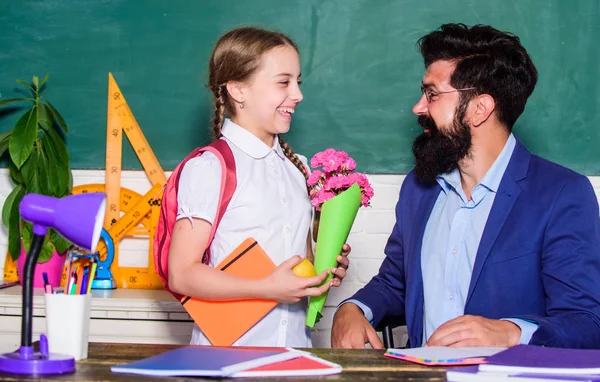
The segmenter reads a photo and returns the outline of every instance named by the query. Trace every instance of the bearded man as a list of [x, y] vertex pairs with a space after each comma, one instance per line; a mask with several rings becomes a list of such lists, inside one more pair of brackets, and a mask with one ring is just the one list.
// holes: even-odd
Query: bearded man
[[396, 222], [385, 249], [386, 256], [377, 275], [363, 288], [339, 306], [334, 317], [332, 332], [332, 347], [360, 348], [369, 342], [373, 348], [383, 348], [374, 328], [391, 319], [405, 319], [408, 331], [408, 346], [475, 346], [506, 347], [522, 344], [577, 348], [600, 348], [600, 220], [597, 200], [590, 182], [586, 177], [530, 153], [511, 131], [537, 81], [537, 71], [528, 53], [515, 35], [482, 25], [447, 24], [419, 39], [419, 44], [426, 70], [422, 80], [422, 96], [413, 109], [424, 131], [414, 142], [415, 169], [407, 175], [402, 185], [396, 209]]

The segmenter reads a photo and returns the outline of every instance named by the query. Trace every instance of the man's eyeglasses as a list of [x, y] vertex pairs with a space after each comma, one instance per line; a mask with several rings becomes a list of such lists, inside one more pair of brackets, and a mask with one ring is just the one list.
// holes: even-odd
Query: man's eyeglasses
[[442, 91], [436, 92], [431, 90], [427, 87], [423, 86], [421, 86], [421, 90], [422, 94], [424, 94], [428, 102], [431, 102], [433, 98], [441, 94], [456, 92], [471, 90], [475, 90], [477, 88], [473, 87], [459, 89], [455, 89], [447, 91]]

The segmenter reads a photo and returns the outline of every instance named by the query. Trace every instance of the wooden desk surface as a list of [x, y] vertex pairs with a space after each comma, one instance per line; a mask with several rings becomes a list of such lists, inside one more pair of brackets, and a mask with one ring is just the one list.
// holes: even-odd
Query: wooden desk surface
[[[268, 381], [318, 380], [353, 381], [446, 381], [444, 369], [437, 367], [426, 367], [399, 360], [383, 357], [383, 351], [373, 350], [307, 349], [318, 356], [343, 366], [342, 374], [322, 377], [280, 378], [267, 378]], [[47, 376], [40, 378], [35, 378], [24, 376], [0, 374], [0, 381], [64, 380], [69, 381], [152, 381], [165, 380], [165, 378], [112, 373], [109, 368], [114, 365], [126, 363], [155, 355], [180, 347], [179, 345], [116, 344], [98, 343], [89, 343], [88, 359], [77, 362], [76, 373], [59, 376]], [[180, 377], [167, 380], [186, 381], [216, 380], [212, 379]], [[266, 379], [242, 378], [234, 380], [243, 381], [253, 381]]]

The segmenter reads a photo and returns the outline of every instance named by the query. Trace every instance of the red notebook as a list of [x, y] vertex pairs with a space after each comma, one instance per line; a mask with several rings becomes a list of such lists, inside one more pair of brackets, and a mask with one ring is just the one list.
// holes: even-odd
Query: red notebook
[[[214, 301], [188, 297], [184, 297], [180, 302], [211, 343], [215, 346], [230, 346], [242, 336], [279, 303], [273, 300], [261, 300], [257, 299], [229, 301]], [[276, 266], [254, 238], [248, 238], [216, 267], [221, 270], [235, 276], [251, 279], [261, 279], [272, 273]]]
[[342, 367], [338, 364], [333, 363], [317, 357], [306, 352], [304, 355], [300, 357], [273, 363], [234, 373], [231, 377], [261, 377], [284, 376], [307, 376], [328, 375], [337, 374], [342, 372]]

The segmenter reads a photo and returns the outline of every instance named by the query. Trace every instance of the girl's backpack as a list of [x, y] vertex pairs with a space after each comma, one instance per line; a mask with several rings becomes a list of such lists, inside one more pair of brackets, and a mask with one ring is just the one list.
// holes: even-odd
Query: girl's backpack
[[168, 286], [168, 259], [171, 237], [177, 214], [177, 194], [180, 176], [185, 163], [191, 159], [199, 156], [206, 151], [213, 153], [218, 159], [221, 165], [221, 185], [218, 206], [215, 220], [213, 223], [206, 251], [203, 258], [203, 263], [208, 264], [210, 259], [209, 249], [218, 225], [222, 218], [237, 186], [235, 161], [231, 149], [225, 140], [219, 139], [206, 146], [195, 149], [174, 169], [165, 186], [161, 202], [160, 214], [153, 241], [153, 253], [156, 271], [164, 283], [167, 290], [179, 301], [184, 297], [170, 290]]

